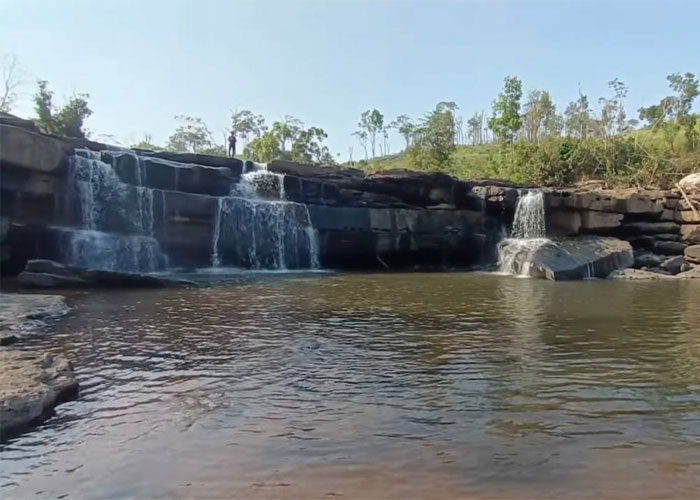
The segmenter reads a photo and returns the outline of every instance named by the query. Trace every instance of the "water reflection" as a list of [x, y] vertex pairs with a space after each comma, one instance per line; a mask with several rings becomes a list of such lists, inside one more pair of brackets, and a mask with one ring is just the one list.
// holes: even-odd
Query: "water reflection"
[[433, 497], [476, 496], [681, 496], [698, 491], [700, 455], [699, 283], [630, 283], [612, 282], [556, 283], [477, 274], [247, 276], [225, 285], [202, 289], [81, 293], [69, 297], [78, 312], [51, 335], [34, 338], [29, 348], [43, 347], [64, 352], [74, 360], [83, 389], [80, 400], [64, 405], [50, 422], [0, 448], [0, 492], [10, 497], [75, 495], [81, 497], [165, 496], [320, 497], [327, 495], [400, 497], [409, 490]]

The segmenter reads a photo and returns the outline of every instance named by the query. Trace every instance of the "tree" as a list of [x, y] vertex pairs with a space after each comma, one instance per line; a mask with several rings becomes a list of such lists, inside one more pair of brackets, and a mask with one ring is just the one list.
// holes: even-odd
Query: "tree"
[[233, 111], [231, 118], [232, 119], [231, 132], [237, 136], [247, 141], [252, 137], [260, 138], [267, 129], [263, 115], [255, 115], [249, 110]]
[[0, 112], [10, 112], [17, 98], [17, 92], [24, 82], [17, 61], [16, 56], [8, 54], [3, 56], [2, 69], [2, 87], [0, 97]]
[[41, 80], [38, 84], [38, 89], [34, 97], [35, 109], [37, 116], [37, 124], [42, 131], [46, 133], [82, 138], [86, 136], [86, 132], [83, 128], [85, 120], [92, 114], [87, 101], [89, 94], [74, 94], [67, 103], [60, 107], [56, 107], [53, 102], [53, 92], [49, 90], [47, 81]]
[[408, 115], [400, 115], [393, 121], [389, 124], [389, 128], [395, 129], [398, 133], [402, 135], [406, 143], [406, 149], [408, 149], [410, 145], [411, 139], [416, 129], [416, 125], [413, 123]]
[[489, 127], [494, 133], [498, 139], [503, 144], [511, 144], [515, 141], [516, 136], [522, 125], [522, 118], [520, 114], [520, 100], [522, 96], [522, 81], [516, 77], [507, 76], [504, 81], [504, 88], [493, 103], [492, 107], [493, 111], [493, 115], [489, 122]]
[[533, 142], [539, 142], [541, 137], [553, 134], [557, 130], [556, 108], [548, 91], [532, 90], [528, 93], [528, 100], [523, 107], [523, 112], [525, 135], [526, 139]]
[[183, 153], [187, 152], [199, 154], [204, 154], [204, 151], [209, 150], [215, 146], [211, 132], [201, 118], [189, 117], [191, 116], [178, 115], [175, 118], [180, 124], [169, 138], [166, 147], [167, 150], [175, 152]]
[[382, 132], [384, 129], [384, 116], [376, 109], [368, 110], [362, 113], [358, 125], [359, 129], [358, 132], [362, 131], [366, 132], [371, 147], [372, 157], [376, 157], [376, 142], [377, 134]]
[[596, 136], [608, 138], [616, 134], [621, 134], [629, 129], [629, 123], [626, 118], [623, 101], [628, 92], [627, 86], [620, 79], [616, 78], [608, 82], [608, 86], [613, 92], [614, 96], [611, 98], [600, 98], [598, 102], [601, 106], [601, 111], [600, 118], [597, 122]]
[[474, 113], [471, 118], [467, 121], [468, 135], [472, 145], [479, 145], [484, 143], [484, 113], [483, 111], [480, 113]]
[[360, 143], [364, 150], [365, 154], [365, 160], [368, 160], [368, 134], [366, 130], [359, 130], [355, 132], [352, 135], [357, 137]]
[[298, 135], [303, 129], [303, 121], [288, 115], [287, 115], [280, 121], [274, 122], [272, 126], [272, 132], [278, 139], [282, 153], [287, 151], [287, 142], [291, 148], [291, 146]]
[[419, 127], [417, 128], [413, 146], [408, 150], [408, 161], [415, 167], [422, 170], [434, 170], [449, 171], [453, 166], [456, 147], [455, 142], [455, 112], [458, 108], [454, 102], [443, 102], [437, 104], [435, 109], [424, 117]]
[[292, 159], [296, 161], [315, 163], [334, 164], [334, 160], [327, 147], [321, 143], [327, 138], [326, 132], [322, 129], [318, 127], [312, 127], [300, 131], [292, 145]]
[[268, 162], [281, 157], [282, 153], [278, 136], [271, 132], [266, 132], [260, 137], [254, 139], [247, 144], [244, 150], [244, 156], [254, 161], [263, 162]]
[[579, 90], [579, 97], [576, 101], [572, 101], [567, 107], [565, 111], [565, 122], [567, 134], [572, 137], [585, 140], [589, 135], [591, 127], [592, 117], [588, 97]]

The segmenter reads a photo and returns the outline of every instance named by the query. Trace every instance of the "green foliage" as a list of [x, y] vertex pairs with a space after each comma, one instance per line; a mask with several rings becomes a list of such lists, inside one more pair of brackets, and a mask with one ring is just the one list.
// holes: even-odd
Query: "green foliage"
[[393, 121], [389, 124], [389, 128], [397, 130], [398, 133], [401, 134], [406, 142], [406, 148], [409, 148], [413, 134], [414, 134], [417, 126], [413, 123], [408, 115], [400, 115]]
[[35, 110], [37, 114], [36, 123], [43, 132], [53, 134], [81, 138], [86, 137], [86, 132], [83, 128], [84, 122], [92, 113], [88, 105], [89, 94], [74, 94], [64, 106], [57, 107], [53, 102], [53, 92], [49, 89], [47, 80], [38, 81], [38, 89], [34, 96]]
[[282, 121], [274, 122], [271, 129], [262, 133], [260, 137], [254, 139], [247, 144], [244, 150], [244, 156], [252, 160], [262, 162], [268, 162], [274, 159], [285, 159], [302, 162], [311, 163], [330, 164], [335, 163], [327, 147], [322, 142], [328, 137], [323, 129], [316, 127], [305, 128], [302, 121], [287, 115]]
[[[213, 140], [211, 132], [201, 118], [180, 115], [175, 118], [180, 124], [169, 138], [166, 146], [166, 150], [180, 153], [186, 153], [207, 154], [204, 152], [215, 150], [216, 146]], [[225, 157], [225, 150], [223, 155]]]
[[522, 125], [522, 118], [520, 112], [522, 92], [522, 81], [516, 77], [507, 76], [504, 81], [504, 88], [493, 103], [492, 107], [493, 115], [489, 122], [489, 126], [501, 144], [512, 144], [516, 137]]
[[376, 143], [377, 135], [385, 132], [384, 123], [384, 115], [376, 109], [368, 110], [362, 113], [358, 125], [359, 129], [352, 135], [356, 135], [361, 141], [365, 141], [363, 146], [366, 150], [366, 143], [368, 140], [371, 147], [372, 157], [373, 159], [376, 155]]
[[419, 127], [414, 131], [414, 145], [407, 150], [407, 160], [409, 165], [418, 170], [433, 170], [447, 172], [452, 171], [454, 166], [454, 153], [456, 149], [455, 140], [455, 112], [458, 106], [453, 102], [441, 102], [436, 105], [435, 110], [425, 116]]
[[231, 117], [232, 121], [231, 131], [237, 136], [245, 140], [252, 138], [250, 137], [260, 138], [267, 129], [262, 115], [256, 115], [249, 110], [243, 110], [239, 111], [233, 112]]

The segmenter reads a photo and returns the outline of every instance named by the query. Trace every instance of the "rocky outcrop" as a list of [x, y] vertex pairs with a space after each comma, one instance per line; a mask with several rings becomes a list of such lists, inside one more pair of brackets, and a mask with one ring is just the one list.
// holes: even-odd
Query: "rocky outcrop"
[[[78, 384], [69, 363], [64, 357], [35, 351], [20, 351], [1, 347], [0, 352], [0, 441], [7, 439], [27, 426], [44, 418], [60, 402], [77, 396]], [[23, 294], [12, 294], [2, 293], [0, 299], [0, 343], [4, 345], [20, 342], [25, 335], [35, 334], [50, 321], [60, 318], [68, 312], [64, 297], [53, 295]]]
[[698, 172], [687, 176], [680, 180], [678, 184], [681, 189], [683, 189], [686, 194], [693, 195], [700, 195], [700, 172]]
[[692, 245], [685, 248], [684, 253], [685, 259], [689, 262], [696, 264], [700, 264], [700, 245]]
[[194, 282], [170, 277], [100, 270], [91, 270], [79, 269], [48, 260], [29, 260], [27, 264], [25, 270], [18, 275], [18, 282], [22, 287], [37, 288], [74, 288], [106, 287], [113, 288], [124, 287], [157, 288], [173, 286], [193, 286]]
[[11, 350], [0, 350], [0, 441], [3, 441], [26, 426], [42, 419], [59, 403], [77, 397], [78, 385], [71, 365], [62, 355]]
[[505, 240], [498, 245], [501, 262], [501, 269], [516, 275], [550, 279], [551, 280], [571, 280], [589, 278], [605, 278], [616, 270], [632, 267], [634, 260], [631, 244], [615, 238], [590, 236], [583, 236], [576, 238], [568, 238], [532, 240]]
[[47, 173], [53, 172], [67, 164], [67, 156], [72, 152], [73, 148], [64, 142], [45, 135], [36, 133], [21, 127], [0, 124], [0, 162], [24, 169]]

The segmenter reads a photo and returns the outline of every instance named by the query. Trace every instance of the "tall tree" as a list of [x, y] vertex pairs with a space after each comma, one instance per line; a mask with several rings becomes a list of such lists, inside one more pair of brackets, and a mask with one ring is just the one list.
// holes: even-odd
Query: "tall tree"
[[202, 153], [215, 147], [211, 132], [201, 118], [190, 117], [190, 116], [179, 115], [174, 118], [179, 124], [173, 133], [168, 139], [166, 150], [183, 153], [187, 152], [192, 153]]
[[453, 167], [455, 148], [455, 112], [458, 108], [454, 102], [444, 101], [437, 104], [434, 110], [426, 115], [417, 129], [413, 145], [409, 151], [408, 160], [414, 167], [424, 170], [436, 170], [448, 171]]
[[366, 130], [361, 129], [356, 131], [351, 135], [356, 136], [360, 144], [363, 148], [365, 155], [365, 160], [369, 160], [368, 153], [368, 134]]
[[480, 113], [474, 113], [471, 118], [467, 121], [468, 132], [468, 136], [470, 140], [472, 145], [480, 145], [484, 143], [484, 113], [483, 111]]
[[231, 120], [232, 120], [231, 131], [238, 137], [247, 141], [254, 137], [260, 138], [267, 129], [263, 115], [256, 115], [249, 110], [242, 110], [233, 112], [232, 111]]
[[389, 125], [390, 128], [394, 129], [401, 135], [402, 135], [406, 143], [406, 149], [410, 148], [411, 139], [416, 129], [416, 125], [412, 122], [409, 116], [404, 114], [399, 116], [393, 121]]
[[515, 141], [516, 136], [522, 125], [522, 118], [520, 112], [522, 92], [522, 81], [516, 77], [507, 76], [504, 81], [504, 88], [493, 103], [492, 107], [493, 113], [492, 117], [489, 121], [489, 127], [494, 133], [500, 142], [504, 144], [511, 144]]
[[276, 135], [279, 141], [282, 153], [287, 151], [287, 145], [291, 146], [298, 135], [303, 129], [303, 121], [288, 115], [286, 115], [281, 121], [274, 122], [272, 126], [272, 133]]
[[372, 157], [376, 157], [376, 143], [377, 135], [383, 131], [384, 127], [384, 115], [376, 109], [371, 110], [368, 110], [362, 113], [358, 124], [359, 130], [357, 131], [365, 131], [371, 147]]
[[86, 137], [87, 133], [84, 129], [84, 122], [92, 113], [87, 101], [90, 94], [75, 94], [62, 106], [56, 106], [53, 102], [53, 92], [49, 89], [47, 81], [41, 80], [38, 84], [38, 89], [34, 96], [35, 110], [37, 114], [37, 123], [40, 129], [47, 133], [81, 138]]
[[586, 139], [590, 134], [592, 121], [592, 117], [588, 97], [579, 90], [579, 97], [576, 101], [572, 101], [567, 107], [565, 111], [565, 122], [567, 134], [572, 137], [582, 139]]

